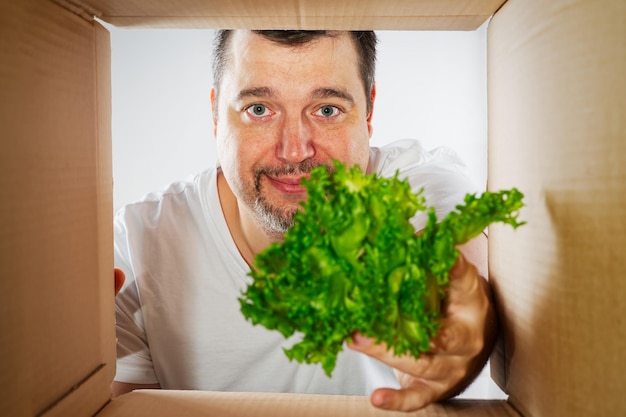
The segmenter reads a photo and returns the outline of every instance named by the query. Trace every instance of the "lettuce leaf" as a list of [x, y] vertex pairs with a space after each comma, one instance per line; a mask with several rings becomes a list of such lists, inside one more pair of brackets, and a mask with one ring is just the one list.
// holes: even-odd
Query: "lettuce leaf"
[[[256, 256], [250, 275], [253, 279], [239, 300], [242, 314], [254, 324], [281, 332], [287, 338], [299, 332], [303, 339], [284, 351], [290, 360], [308, 363], [320, 363], [327, 375], [331, 376], [338, 354], [354, 332], [375, 338], [377, 343], [383, 342], [398, 355], [409, 354], [416, 358], [429, 349], [429, 342], [437, 332], [450, 269], [454, 266], [458, 253], [456, 247], [481, 233], [491, 222], [502, 222], [516, 228], [525, 222], [518, 222], [518, 211], [522, 206], [523, 195], [516, 188], [495, 193], [486, 192], [479, 196], [471, 194], [441, 221], [437, 220], [434, 208], [427, 207], [422, 192], [412, 193], [409, 183], [396, 175], [390, 178], [364, 174], [358, 166], [348, 168], [335, 160], [333, 171], [321, 166], [313, 170], [309, 180], [303, 180], [309, 196], [295, 217], [294, 224], [281, 243], [274, 243]], [[428, 220], [424, 230], [417, 234], [409, 220], [418, 211], [427, 211]]]

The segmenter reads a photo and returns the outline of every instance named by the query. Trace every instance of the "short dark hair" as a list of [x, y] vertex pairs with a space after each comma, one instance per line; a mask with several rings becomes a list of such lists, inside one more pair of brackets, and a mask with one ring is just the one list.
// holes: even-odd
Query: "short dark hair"
[[[360, 75], [364, 86], [368, 114], [372, 109], [371, 90], [375, 80], [375, 72], [377, 37], [374, 31], [351, 31], [350, 34], [354, 42], [359, 60]], [[324, 36], [335, 36], [337, 31], [318, 30], [314, 31], [296, 30], [253, 30], [252, 32], [272, 41], [287, 46], [296, 46], [303, 45]], [[213, 70], [214, 86], [218, 95], [220, 86], [227, 63], [228, 42], [233, 30], [218, 30], [215, 34], [213, 56]]]

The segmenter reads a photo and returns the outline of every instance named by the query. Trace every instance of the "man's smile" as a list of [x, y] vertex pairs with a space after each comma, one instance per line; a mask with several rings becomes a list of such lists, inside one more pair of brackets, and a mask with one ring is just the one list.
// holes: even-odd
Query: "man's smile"
[[306, 193], [306, 189], [302, 185], [301, 181], [304, 176], [291, 177], [285, 176], [276, 176], [266, 175], [266, 177], [269, 181], [273, 187], [281, 192], [288, 194], [302, 194]]

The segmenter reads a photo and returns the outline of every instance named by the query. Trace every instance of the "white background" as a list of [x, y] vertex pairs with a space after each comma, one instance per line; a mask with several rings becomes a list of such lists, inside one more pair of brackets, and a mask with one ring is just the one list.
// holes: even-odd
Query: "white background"
[[[212, 82], [211, 57], [213, 30], [169, 30], [123, 29], [107, 26], [111, 32], [112, 47], [114, 204], [116, 209], [174, 181], [182, 179], [215, 165], [215, 148], [213, 136], [209, 95]], [[444, 145], [454, 149], [467, 164], [470, 175], [478, 187], [485, 189], [487, 172], [486, 62], [486, 23], [474, 32], [379, 32], [379, 51], [376, 77], [377, 97], [374, 110], [372, 145], [377, 146], [402, 138], [417, 138], [430, 148]], [[503, 394], [491, 380], [487, 369], [463, 396], [475, 398], [505, 398]]]
[[[211, 58], [213, 30], [167, 30], [123, 29], [110, 27], [112, 44], [114, 199], [116, 209], [128, 202], [141, 198], [145, 193], [159, 189], [173, 181], [182, 179], [215, 164], [215, 147], [213, 137], [209, 94], [212, 83]], [[486, 24], [478, 30], [471, 32], [378, 32], [380, 42], [376, 77], [377, 97], [375, 105], [373, 145], [381, 145], [401, 138], [417, 138], [430, 148], [445, 145], [456, 150], [469, 167], [471, 176], [479, 187], [484, 188], [486, 179]]]

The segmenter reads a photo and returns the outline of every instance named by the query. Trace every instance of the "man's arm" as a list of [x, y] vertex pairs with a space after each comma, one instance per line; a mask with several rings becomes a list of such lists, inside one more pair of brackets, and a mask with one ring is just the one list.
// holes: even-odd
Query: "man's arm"
[[494, 344], [497, 333], [496, 317], [491, 298], [489, 285], [481, 275], [486, 275], [487, 263], [487, 238], [481, 235], [459, 248], [462, 254], [451, 271], [447, 297], [444, 302], [442, 325], [437, 335], [431, 344], [431, 350], [423, 354], [416, 360], [410, 356], [397, 357], [382, 344], [376, 345], [373, 340], [355, 335], [354, 342], [350, 347], [383, 361], [395, 369], [401, 386], [399, 390], [381, 388], [372, 393], [371, 402], [379, 408], [409, 411], [419, 409], [433, 402], [449, 398], [462, 392], [480, 372], [487, 360]]
[[[111, 392], [113, 398], [132, 391], [138, 389], [160, 389], [160, 384], [135, 384], [113, 381], [110, 387]], [[118, 268], [114, 268], [114, 283], [115, 295], [117, 295], [120, 290], [125, 282], [125, 275], [123, 271]]]

